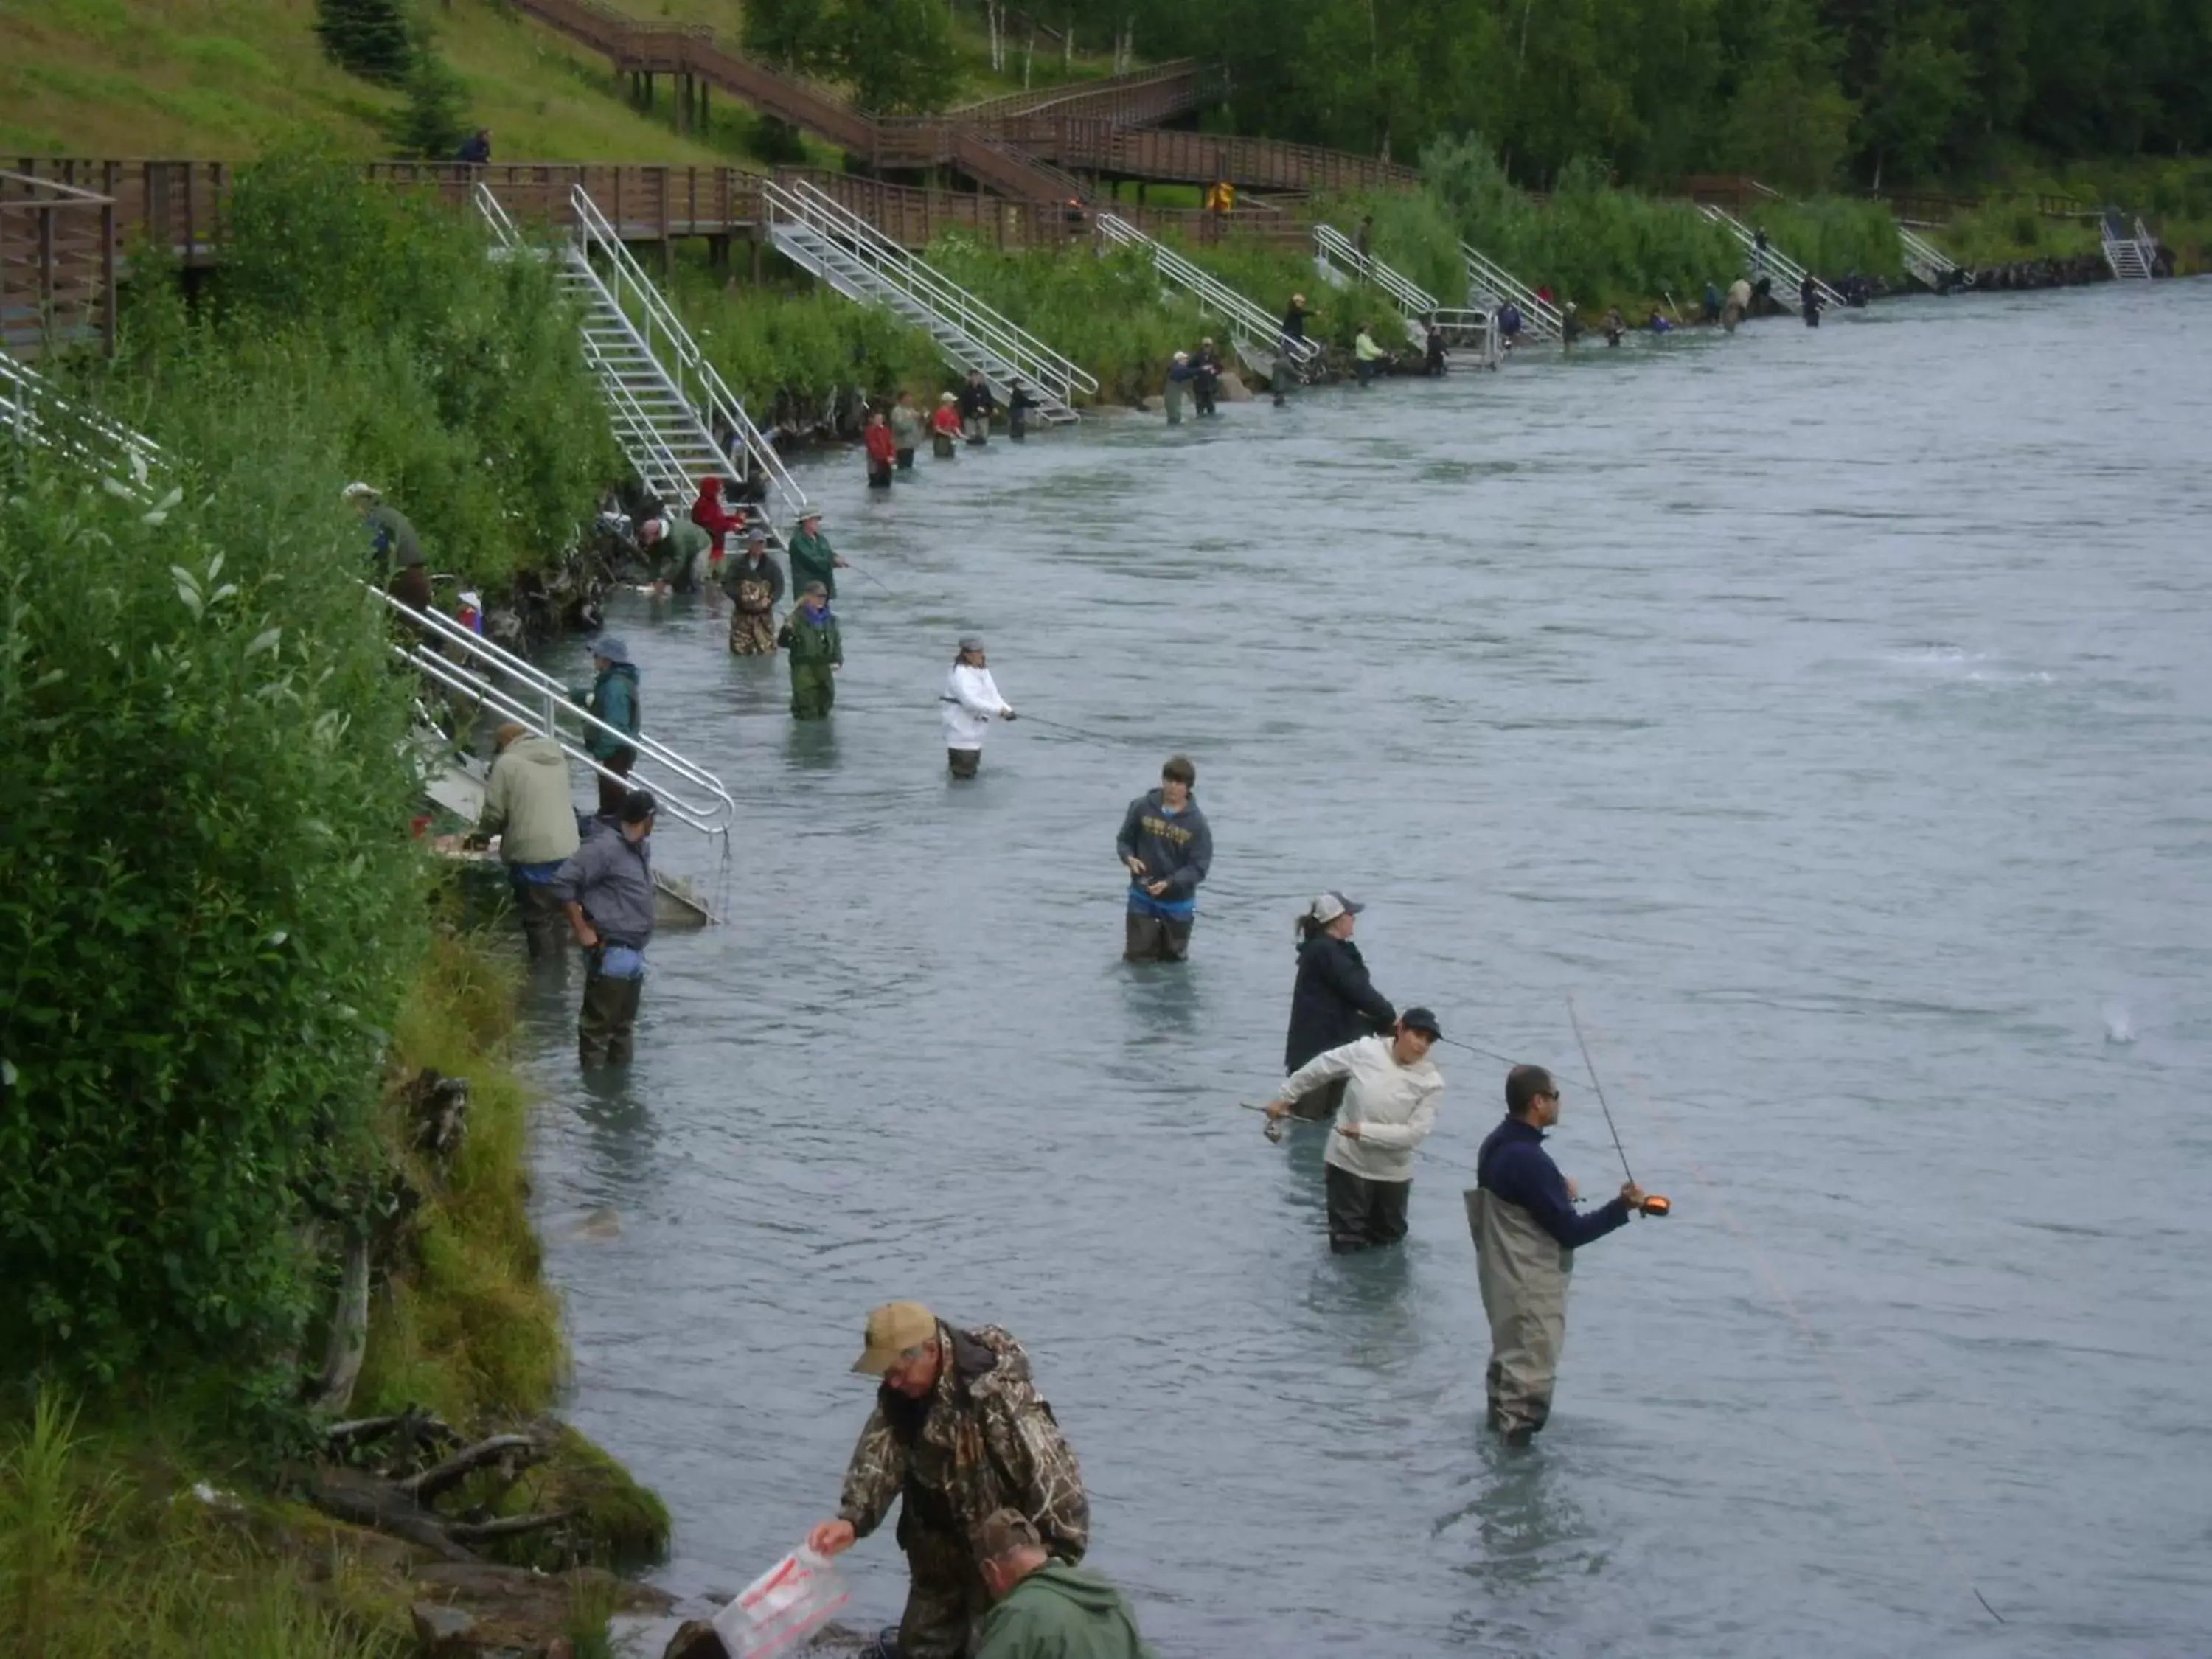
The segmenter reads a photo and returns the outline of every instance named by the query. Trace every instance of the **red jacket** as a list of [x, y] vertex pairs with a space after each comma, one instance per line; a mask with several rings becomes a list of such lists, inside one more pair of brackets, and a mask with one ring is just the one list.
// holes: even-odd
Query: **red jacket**
[[957, 435], [962, 431], [961, 418], [955, 406], [951, 404], [940, 404], [933, 416], [931, 423], [934, 430]]
[[743, 508], [732, 508], [724, 503], [720, 496], [724, 480], [716, 475], [701, 479], [698, 495], [690, 510], [690, 521], [707, 531], [714, 537], [713, 555], [717, 559], [724, 556], [724, 538], [729, 532], [744, 529], [747, 519]]
[[894, 436], [886, 424], [878, 424], [868, 427], [865, 433], [866, 451], [870, 460], [888, 466], [895, 461], [896, 446]]

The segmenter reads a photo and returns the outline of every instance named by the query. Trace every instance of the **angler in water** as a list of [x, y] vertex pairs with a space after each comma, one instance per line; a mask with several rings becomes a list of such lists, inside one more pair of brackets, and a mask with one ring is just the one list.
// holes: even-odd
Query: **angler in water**
[[1212, 849], [1210, 825], [1193, 798], [1195, 769], [1188, 758], [1177, 754], [1164, 764], [1161, 786], [1130, 803], [1115, 843], [1116, 854], [1131, 875], [1126, 904], [1125, 961], [1184, 961], [1194, 921], [1196, 889], [1208, 873]]
[[1368, 1036], [1321, 1054], [1291, 1075], [1266, 1109], [1271, 1125], [1297, 1111], [1301, 1099], [1335, 1082], [1346, 1082], [1340, 1113], [1324, 1155], [1328, 1226], [1332, 1252], [1342, 1254], [1398, 1243], [1405, 1236], [1415, 1151], [1433, 1128], [1444, 1081], [1428, 1054], [1439, 1034], [1435, 1017], [1427, 1008], [1407, 1009], [1389, 1036]]
[[603, 1062], [625, 1065], [632, 1057], [635, 1026], [645, 969], [644, 955], [653, 932], [655, 898], [648, 840], [658, 809], [652, 794], [638, 790], [625, 797], [615, 828], [592, 835], [566, 860], [548, 884], [548, 897], [564, 910], [578, 942], [587, 953], [587, 975], [578, 1024], [580, 1063], [587, 1069]]
[[979, 769], [983, 743], [991, 719], [1014, 720], [1016, 711], [1002, 698], [987, 664], [984, 643], [978, 636], [963, 636], [940, 700], [950, 774], [954, 780], [973, 780]]
[[785, 582], [781, 567], [767, 550], [765, 532], [757, 527], [748, 532], [745, 552], [741, 557], [726, 562], [720, 582], [732, 605], [727, 646], [732, 654], [747, 656], [772, 655], [776, 648], [777, 627], [775, 612], [784, 594]]
[[[1356, 917], [1365, 907], [1338, 891], [1319, 894], [1297, 920], [1297, 966], [1285, 1047], [1285, 1073], [1294, 1073], [1318, 1054], [1365, 1036], [1392, 1032], [1398, 1018], [1393, 1005], [1376, 990], [1361, 952], [1353, 940]], [[1297, 1116], [1316, 1121], [1332, 1114], [1342, 1100], [1346, 1080], [1338, 1078], [1305, 1095], [1297, 1103]]]
[[1644, 1205], [1644, 1194], [1631, 1180], [1614, 1198], [1594, 1211], [1578, 1213], [1573, 1207], [1575, 1191], [1543, 1147], [1544, 1131], [1559, 1121], [1559, 1091], [1550, 1073], [1540, 1066], [1523, 1065], [1511, 1068], [1505, 1081], [1507, 1115], [1486, 1139], [1478, 1155], [1478, 1187], [1464, 1194], [1478, 1260], [1480, 1289], [1492, 1340], [1486, 1377], [1489, 1425], [1511, 1444], [1526, 1445], [1548, 1419], [1565, 1328], [1566, 1295], [1576, 1250], [1626, 1224]]
[[779, 631], [776, 642], [785, 649], [791, 678], [791, 713], [795, 720], [808, 720], [827, 718], [835, 703], [836, 674], [842, 667], [842, 632], [822, 584], [817, 580], [804, 586], [801, 603], [793, 610]]

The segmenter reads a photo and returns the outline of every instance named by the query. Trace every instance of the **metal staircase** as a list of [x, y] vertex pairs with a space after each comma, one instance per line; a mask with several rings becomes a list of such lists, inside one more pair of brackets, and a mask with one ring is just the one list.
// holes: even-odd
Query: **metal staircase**
[[2139, 216], [2133, 221], [2133, 236], [2124, 234], [2125, 227], [2119, 222], [2117, 211], [2106, 213], [2100, 222], [2103, 254], [2115, 280], [2150, 280], [2154, 277], [2157, 243]]
[[726, 839], [736, 817], [734, 801], [718, 777], [644, 733], [625, 734], [570, 701], [567, 686], [544, 671], [435, 609], [416, 610], [364, 583], [404, 625], [394, 632], [418, 641], [411, 645], [395, 640], [392, 653], [445, 688], [462, 704], [523, 726], [536, 734], [552, 737], [568, 756], [599, 777], [621, 779], [591, 757], [584, 743], [592, 732], [617, 735], [639, 756], [626, 782], [653, 793], [662, 815], [711, 837]]
[[[1757, 233], [1717, 204], [1700, 204], [1699, 212], [1709, 221], [1723, 227], [1741, 245], [1747, 254], [1747, 271], [1754, 283], [1762, 276], [1785, 283], [1793, 296], [1799, 291], [1807, 274], [1806, 269], [1769, 244], [1762, 249], [1759, 246]], [[1840, 294], [1817, 276], [1813, 279], [1814, 291], [1826, 307], [1840, 307], [1845, 303]]]
[[1563, 314], [1557, 306], [1540, 295], [1514, 275], [1464, 241], [1459, 245], [1468, 278], [1470, 302], [1479, 305], [1487, 299], [1500, 306], [1510, 299], [1522, 313], [1524, 327], [1534, 339], [1558, 338], [1563, 330]]
[[[582, 312], [581, 343], [586, 362], [599, 380], [615, 434], [638, 477], [673, 511], [691, 501], [702, 478], [714, 475], [741, 485], [756, 477], [765, 486], [775, 508], [767, 516], [794, 523], [806, 504], [805, 496], [659, 291], [642, 270], [588, 192], [580, 184], [570, 190], [571, 234], [555, 246], [559, 283]], [[527, 245], [489, 188], [479, 182], [472, 196], [498, 249], [510, 256]], [[712, 422], [733, 436], [738, 459], [717, 441]]]
[[1416, 347], [1426, 346], [1425, 323], [1434, 320], [1449, 345], [1474, 349], [1486, 366], [1495, 366], [1496, 350], [1493, 319], [1487, 307], [1447, 307], [1408, 277], [1359, 249], [1333, 226], [1318, 222], [1314, 228], [1316, 269], [1322, 277], [1340, 289], [1362, 283], [1388, 297], [1402, 313], [1407, 335]]
[[1909, 273], [1931, 290], [1941, 290], [1960, 268], [1933, 243], [1900, 223], [1897, 230], [1902, 261]]
[[1251, 367], [1261, 369], [1275, 356], [1279, 343], [1285, 347], [1292, 368], [1306, 379], [1322, 366], [1322, 346], [1310, 340], [1282, 341], [1278, 319], [1244, 295], [1214, 277], [1201, 268], [1115, 215], [1102, 211], [1095, 220], [1098, 232], [1117, 245], [1146, 250], [1163, 280], [1191, 294], [1203, 308], [1224, 319], [1240, 358]]
[[957, 370], [978, 369], [1003, 402], [1012, 380], [1021, 379], [1038, 401], [1037, 417], [1050, 424], [1078, 421], [1075, 398], [1097, 394], [1097, 380], [1075, 363], [878, 231], [874, 226], [809, 183], [785, 185], [765, 180], [761, 187], [769, 235], [777, 251], [839, 293], [858, 303], [885, 308], [930, 335], [946, 362]]
[[142, 434], [79, 406], [54, 388], [51, 382], [4, 350], [0, 350], [0, 426], [21, 446], [40, 447], [64, 456], [84, 470], [108, 478], [110, 489], [133, 500], [150, 500], [154, 492], [152, 476], [166, 464], [161, 447]]
[[[580, 745], [586, 731], [615, 729], [568, 701], [566, 688], [544, 672], [434, 609], [416, 611], [364, 581], [362, 587], [404, 621], [390, 647], [393, 655], [454, 695], [460, 706], [495, 714], [558, 741], [565, 752], [595, 773], [611, 777]], [[75, 404], [42, 377], [0, 351], [0, 423], [20, 442], [46, 450], [106, 480], [111, 492], [138, 503], [154, 503], [168, 462], [161, 448], [143, 434]], [[735, 804], [717, 777], [642, 733], [623, 739], [639, 751], [631, 781], [653, 792], [665, 816], [715, 839], [726, 849]], [[453, 804], [447, 781], [470, 776], [455, 762], [425, 712], [417, 737], [424, 753], [425, 788], [434, 798]], [[696, 896], [678, 884], [668, 890], [680, 902], [703, 908]], [[173, 488], [158, 503], [167, 506], [177, 495]], [[480, 776], [470, 785], [481, 805]], [[565, 720], [578, 734], [573, 740], [562, 728]]]

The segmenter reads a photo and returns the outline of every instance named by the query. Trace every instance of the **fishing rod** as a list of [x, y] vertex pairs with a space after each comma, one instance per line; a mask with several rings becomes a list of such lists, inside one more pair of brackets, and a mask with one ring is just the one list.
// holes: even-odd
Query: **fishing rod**
[[896, 591], [866, 569], [847, 562], [843, 568], [869, 580], [887, 593], [896, 596]]
[[[1456, 1040], [1438, 1036], [1434, 1041], [1512, 1066], [1522, 1063], [1512, 1056]], [[1592, 1080], [1577, 1078], [1577, 1081]]]
[[1018, 717], [1037, 726], [1092, 741], [1112, 744], [1136, 744], [1139, 739], [1097, 732], [1033, 715], [1023, 714]]
[[[1598, 1082], [1588, 1044], [1583, 1036], [1575, 1000], [1571, 994], [1567, 1000], [1571, 1025], [1589, 1074], [1589, 1082], [1598, 1099], [1626, 1176], [1632, 1185], [1636, 1183], [1601, 1086]], [[1643, 1214], [1656, 1218], [1666, 1217], [1671, 1211], [1671, 1202], [1664, 1196], [1651, 1195], [1644, 1197], [1639, 1207]]]

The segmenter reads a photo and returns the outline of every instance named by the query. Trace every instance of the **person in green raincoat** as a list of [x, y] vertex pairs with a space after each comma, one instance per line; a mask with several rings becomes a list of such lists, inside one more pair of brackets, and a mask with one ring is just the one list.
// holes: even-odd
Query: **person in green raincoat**
[[821, 513], [811, 507], [803, 513], [787, 548], [793, 586], [803, 593], [808, 583], [819, 584], [826, 599], [834, 600], [836, 594], [835, 568], [848, 568], [846, 561], [836, 555], [821, 532]]
[[842, 663], [842, 635], [823, 583], [816, 580], [803, 586], [801, 604], [792, 611], [779, 632], [776, 641], [785, 649], [790, 666], [792, 687], [791, 713], [796, 720], [819, 720], [828, 716], [835, 702], [835, 674]]

